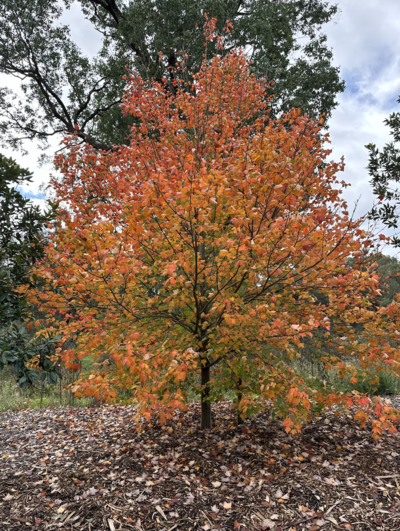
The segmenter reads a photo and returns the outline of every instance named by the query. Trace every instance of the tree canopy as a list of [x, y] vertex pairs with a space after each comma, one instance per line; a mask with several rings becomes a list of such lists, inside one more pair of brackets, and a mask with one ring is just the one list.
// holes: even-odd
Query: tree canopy
[[43, 239], [46, 228], [46, 223], [51, 219], [54, 209], [47, 212], [42, 212], [39, 206], [35, 206], [30, 199], [24, 197], [18, 187], [30, 182], [32, 178], [32, 174], [29, 170], [21, 168], [15, 161], [0, 154], [0, 326], [13, 320], [22, 318], [26, 305], [15, 290], [19, 285], [27, 281], [30, 267], [37, 261], [43, 259], [44, 243]]
[[[378, 197], [379, 203], [370, 211], [370, 218], [376, 220], [381, 220], [388, 228], [397, 229], [399, 224], [400, 191], [396, 186], [400, 181], [400, 112], [390, 114], [390, 117], [383, 122], [390, 128], [390, 134], [394, 140], [385, 145], [380, 152], [375, 144], [371, 143], [365, 146], [369, 152], [369, 158], [368, 169], [374, 194]], [[400, 247], [400, 240], [396, 234], [392, 239], [392, 242], [395, 247]], [[397, 102], [400, 103], [400, 96]]]
[[23, 145], [23, 139], [36, 140], [45, 148], [48, 139], [65, 131], [71, 133], [78, 127], [78, 137], [96, 148], [109, 149], [112, 145], [125, 143], [133, 117], [124, 117], [120, 107], [124, 90], [126, 69], [138, 71], [144, 79], [164, 79], [171, 88], [172, 76], [180, 74], [174, 68], [182, 53], [186, 55], [187, 71], [195, 72], [202, 62], [204, 13], [216, 18], [220, 31], [228, 19], [233, 25], [228, 41], [226, 52], [236, 46], [246, 51], [251, 59], [253, 72], [275, 83], [267, 92], [276, 94], [271, 106], [271, 116], [277, 116], [295, 107], [316, 118], [323, 112], [328, 120], [337, 103], [336, 95], [344, 90], [344, 82], [340, 80], [338, 68], [332, 65], [332, 53], [321, 27], [336, 17], [338, 6], [322, 0], [156, 0], [80, 0], [83, 15], [103, 37], [102, 48], [94, 58], [86, 57], [72, 39], [70, 28], [59, 21], [64, 9], [70, 6], [72, 0], [3, 0], [0, 5], [1, 34], [0, 39], [0, 72], [21, 79], [24, 95], [21, 100], [9, 87], [0, 88], [0, 130], [3, 142], [15, 148]]
[[[107, 400], [116, 399], [119, 388], [126, 387], [141, 406], [138, 413], [159, 414], [162, 421], [176, 408], [184, 408], [193, 389], [202, 393], [202, 427], [211, 427], [211, 404], [226, 390], [237, 391], [239, 414], [244, 416], [263, 407], [270, 399], [274, 413], [284, 417], [287, 430], [296, 429], [309, 417], [311, 408], [337, 403], [356, 403], [375, 412], [379, 419], [372, 422], [375, 435], [390, 424], [391, 410], [364, 398], [339, 393], [322, 381], [307, 382], [291, 363], [300, 353], [303, 339], [322, 333], [333, 348], [319, 359], [343, 378], [350, 374], [352, 382], [377, 379], [375, 371], [398, 371], [399, 351], [389, 340], [398, 325], [399, 303], [375, 311], [370, 302], [379, 291], [379, 277], [372, 266], [365, 271], [349, 267], [349, 258], [360, 256], [371, 243], [371, 234], [350, 217], [336, 176], [344, 164], [325, 161], [331, 151], [323, 149], [320, 124], [294, 110], [272, 122], [265, 102], [268, 85], [253, 74], [243, 54], [233, 51], [206, 59], [189, 87], [176, 82], [174, 93], [164, 91], [164, 83], [150, 82], [132, 74], [122, 106], [128, 115], [138, 119], [131, 132], [130, 144], [111, 152], [100, 152], [67, 137], [68, 153], [56, 159], [65, 179], [54, 184], [57, 197], [67, 208], [60, 210], [53, 237], [47, 249], [48, 261], [35, 271], [46, 279], [46, 284], [30, 296], [47, 314], [48, 329], [76, 339], [76, 348], [61, 353], [67, 367], [78, 368], [82, 357], [93, 356], [99, 362], [90, 377], [78, 381], [74, 392]], [[215, 21], [207, 23], [206, 40], [222, 46], [221, 37], [214, 39]], [[368, 416], [362, 408], [355, 417], [364, 423]], [[361, 342], [353, 326], [363, 324]], [[313, 295], [316, 287], [323, 297], [318, 301]], [[341, 336], [331, 337], [331, 325]], [[358, 362], [347, 362], [347, 354]]]
[[56, 376], [51, 358], [54, 353], [54, 339], [37, 340], [33, 338], [24, 320], [31, 316], [32, 307], [18, 291], [20, 286], [29, 282], [30, 287], [38, 283], [38, 277], [30, 277], [31, 267], [43, 260], [46, 241], [47, 223], [54, 218], [56, 205], [50, 203], [50, 208], [44, 212], [29, 199], [23, 196], [18, 187], [31, 181], [32, 173], [20, 167], [15, 161], [0, 154], [0, 371], [7, 365], [13, 365], [18, 382], [23, 386], [34, 381], [37, 375], [27, 364], [35, 358], [39, 368], [49, 372], [54, 383]]

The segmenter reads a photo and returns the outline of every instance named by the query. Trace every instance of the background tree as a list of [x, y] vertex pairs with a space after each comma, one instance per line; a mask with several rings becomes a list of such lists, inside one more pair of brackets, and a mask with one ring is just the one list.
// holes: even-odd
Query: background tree
[[[172, 73], [181, 51], [187, 55], [186, 64], [189, 72], [195, 72], [202, 60], [204, 12], [216, 18], [220, 30], [229, 19], [233, 24], [226, 51], [237, 45], [248, 52], [255, 73], [276, 83], [268, 92], [276, 95], [271, 107], [271, 116], [277, 116], [295, 107], [316, 118], [323, 112], [327, 120], [337, 104], [336, 95], [344, 90], [344, 82], [339, 79], [339, 68], [332, 66], [332, 53], [321, 30], [322, 26], [332, 20], [338, 12], [337, 6], [322, 0], [158, 0], [151, 2], [144, 0], [80, 0], [83, 12], [103, 37], [103, 47], [94, 58], [86, 58], [71, 38], [69, 28], [59, 22], [63, 4], [56, 0], [3, 0], [0, 5], [1, 34], [0, 39], [0, 71], [21, 79], [24, 96], [21, 100], [8, 87], [0, 88], [0, 129], [4, 142], [15, 148], [21, 146], [24, 139], [35, 139], [45, 148], [48, 139], [65, 131], [72, 133], [77, 124], [79, 138], [96, 148], [107, 149], [114, 144], [122, 144], [128, 136], [132, 117], [124, 117], [120, 108], [125, 82], [122, 78], [126, 73], [127, 64], [145, 78], [160, 80], [165, 76], [168, 86], [177, 72]], [[67, 8], [72, 0], [64, 0]]]
[[[398, 228], [400, 199], [400, 191], [396, 186], [400, 181], [400, 147], [395, 145], [400, 142], [400, 112], [390, 114], [389, 118], [384, 120], [384, 123], [389, 126], [393, 141], [385, 145], [382, 151], [379, 151], [375, 144], [371, 143], [365, 146], [369, 152], [369, 156], [368, 171], [370, 176], [374, 194], [379, 198], [379, 203], [371, 211], [369, 217], [374, 220], [380, 220], [388, 227], [394, 229]], [[396, 247], [400, 247], [400, 239], [395, 235], [392, 239], [392, 244]], [[400, 103], [400, 96], [397, 102]]]
[[24, 197], [18, 187], [29, 183], [32, 178], [32, 174], [29, 170], [21, 168], [15, 161], [0, 154], [0, 303], [0, 326], [15, 320], [22, 320], [26, 311], [26, 301], [22, 299], [16, 291], [17, 287], [28, 280], [30, 267], [44, 257], [44, 237], [46, 229], [46, 223], [51, 220], [51, 215], [55, 211], [42, 212], [39, 206], [35, 206], [30, 199]]
[[[97, 359], [105, 353], [114, 360], [111, 368], [107, 360], [74, 390], [106, 400], [116, 399], [118, 387], [127, 387], [141, 407], [138, 413], [158, 413], [163, 420], [176, 407], [184, 408], [191, 390], [201, 391], [202, 428], [211, 427], [211, 405], [226, 389], [238, 390], [238, 412], [243, 416], [264, 407], [265, 399], [273, 401], [273, 412], [284, 417], [288, 431], [309, 417], [311, 406], [354, 400], [319, 382], [310, 385], [290, 364], [302, 347], [302, 339], [320, 332], [330, 343], [332, 325], [345, 339], [320, 360], [344, 377], [350, 373], [353, 383], [359, 378], [376, 378], [373, 369], [398, 371], [399, 352], [386, 341], [397, 325], [400, 306], [396, 303], [381, 311], [371, 310], [370, 298], [378, 292], [379, 278], [371, 267], [365, 272], [348, 266], [349, 257], [359, 255], [370, 242], [370, 234], [361, 229], [362, 220], [350, 219], [335, 176], [344, 165], [324, 162], [330, 151], [323, 150], [319, 125], [294, 110], [276, 122], [269, 121], [265, 100], [266, 85], [251, 74], [243, 54], [233, 52], [204, 63], [189, 92], [177, 83], [175, 93], [166, 93], [162, 83], [149, 83], [133, 75], [123, 102], [126, 113], [140, 120], [131, 132], [130, 144], [112, 152], [98, 152], [69, 138], [69, 154], [56, 159], [65, 179], [54, 185], [58, 199], [69, 208], [60, 212], [52, 241], [47, 250], [49, 261], [36, 271], [46, 279], [46, 285], [31, 298], [45, 310], [50, 321], [54, 314], [66, 316], [48, 323], [65, 337], [76, 337], [77, 347], [62, 354], [67, 367], [90, 355]], [[376, 434], [387, 424], [389, 411], [374, 403]], [[355, 336], [354, 323], [364, 324], [362, 342]], [[214, 20], [207, 24], [207, 40], [213, 40]], [[328, 301], [320, 302], [312, 295], [316, 288]], [[345, 352], [360, 363], [342, 363]], [[356, 417], [365, 422], [367, 415], [360, 409]], [[369, 399], [362, 399], [359, 404], [369, 406]]]
[[387, 306], [392, 302], [396, 300], [396, 295], [400, 293], [400, 262], [396, 257], [380, 255], [376, 258], [377, 264], [377, 269], [383, 282], [381, 287], [382, 293], [379, 301], [381, 306]]
[[[51, 203], [49, 211], [43, 212], [28, 199], [17, 188], [32, 181], [32, 173], [20, 167], [15, 161], [0, 154], [0, 353], [0, 371], [7, 365], [13, 365], [20, 384], [25, 385], [33, 381], [37, 374], [27, 367], [27, 363], [38, 355], [40, 369], [51, 370], [52, 364], [48, 359], [55, 351], [48, 339], [41, 341], [34, 340], [23, 321], [30, 316], [32, 309], [25, 297], [20, 295], [18, 288], [30, 281], [30, 268], [44, 258], [47, 224], [55, 215], [56, 205]], [[38, 279], [34, 277], [31, 285], [36, 284]]]
[[[385, 307], [396, 300], [396, 296], [400, 291], [400, 263], [397, 257], [393, 256], [386, 256], [379, 252], [366, 252], [362, 259], [358, 261], [358, 267], [366, 272], [370, 266], [375, 264], [376, 270], [380, 277], [380, 292], [376, 297], [375, 305]], [[356, 262], [352, 260], [350, 262], [353, 266]]]

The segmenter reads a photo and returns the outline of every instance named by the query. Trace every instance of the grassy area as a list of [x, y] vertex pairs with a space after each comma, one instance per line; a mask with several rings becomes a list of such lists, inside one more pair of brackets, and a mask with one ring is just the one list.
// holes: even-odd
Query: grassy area
[[[364, 379], [359, 377], [356, 385], [350, 382], [351, 375], [343, 379], [338, 376], [336, 370], [326, 370], [324, 363], [320, 363], [315, 359], [310, 357], [304, 356], [301, 360], [294, 360], [293, 365], [295, 369], [303, 374], [307, 378], [317, 378], [320, 380], [325, 380], [327, 384], [342, 392], [351, 392], [355, 390], [360, 393], [371, 395], [395, 395], [400, 393], [400, 379], [396, 377], [393, 373], [381, 372], [374, 372], [378, 377], [380, 381], [376, 384], [369, 384], [370, 377], [369, 376]], [[357, 360], [348, 360], [351, 361], [357, 368]]]
[[[41, 408], [60, 406], [78, 406], [82, 407], [93, 406], [96, 401], [92, 398], [85, 398], [78, 399], [74, 397], [71, 391], [63, 389], [77, 379], [77, 375], [66, 369], [62, 369], [62, 381], [55, 385], [39, 382], [22, 390], [18, 385], [12, 368], [8, 366], [0, 375], [0, 411]], [[322, 363], [318, 363], [313, 357], [305, 356], [293, 363], [295, 369], [303, 374], [309, 380], [315, 379], [324, 380], [338, 390], [345, 392], [350, 392], [354, 390], [371, 395], [394, 395], [400, 393], [400, 380], [392, 374], [384, 373], [378, 373], [379, 383], [375, 385], [371, 385], [366, 381], [359, 380], [355, 385], [350, 383], [350, 376], [344, 379], [339, 378], [334, 370], [327, 371]], [[82, 372], [90, 371], [93, 363], [91, 359], [84, 359]], [[236, 392], [229, 391], [223, 396], [228, 400], [236, 401]], [[190, 392], [190, 400], [200, 400], [200, 393]], [[130, 392], [123, 390], [122, 403], [124, 398], [129, 398]]]
[[342, 380], [342, 384], [341, 387], [346, 391], [350, 391], [355, 390], [361, 393], [366, 393], [370, 395], [395, 395], [400, 393], [400, 380], [392, 374], [384, 373], [378, 373], [379, 383], [375, 385], [371, 385], [366, 381], [360, 381], [354, 385], [349, 382], [349, 378]]
[[46, 384], [39, 382], [30, 387], [23, 389], [18, 386], [12, 367], [7, 367], [0, 375], [0, 411], [41, 408], [64, 405], [65, 406], [79, 406], [83, 407], [93, 405], [95, 401], [91, 398], [76, 399], [69, 390], [63, 390], [63, 388], [74, 380], [75, 376], [71, 371], [65, 370], [62, 371], [63, 380], [56, 385]]

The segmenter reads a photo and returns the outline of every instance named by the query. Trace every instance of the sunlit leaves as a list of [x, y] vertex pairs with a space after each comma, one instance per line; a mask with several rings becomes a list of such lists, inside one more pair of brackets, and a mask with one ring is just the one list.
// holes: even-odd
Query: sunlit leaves
[[[71, 367], [87, 355], [97, 360], [89, 379], [76, 383], [75, 392], [107, 401], [115, 400], [119, 391], [124, 400], [141, 403], [139, 412], [149, 416], [155, 412], [163, 422], [175, 408], [185, 408], [190, 393], [202, 391], [206, 401], [217, 401], [227, 390], [236, 393], [239, 415], [246, 417], [264, 406], [264, 399], [272, 400], [274, 413], [284, 418], [287, 431], [298, 430], [317, 408], [350, 400], [356, 405], [362, 397], [342, 395], [322, 382], [309, 382], [294, 364], [307, 341], [316, 341], [328, 349], [317, 356], [343, 377], [351, 373], [354, 383], [361, 378], [371, 379], [374, 367], [382, 370], [382, 361], [391, 361], [396, 371], [400, 361], [396, 346], [386, 341], [395, 328], [399, 311], [397, 303], [377, 311], [372, 305], [380, 284], [373, 267], [365, 271], [349, 267], [349, 258], [361, 255], [374, 236], [361, 228], [362, 220], [350, 220], [336, 175], [344, 165], [325, 161], [330, 152], [324, 149], [319, 125], [293, 110], [276, 122], [266, 121], [265, 84], [251, 75], [245, 57], [235, 51], [223, 58], [216, 56], [195, 75], [191, 91], [177, 89], [174, 97], [160, 85], [132, 76], [123, 103], [124, 112], [141, 119], [131, 132], [130, 145], [105, 153], [97, 153], [68, 139], [69, 153], [58, 157], [58, 165], [64, 176], [62, 183], [53, 183], [58, 199], [69, 207], [60, 213], [53, 241], [48, 249], [49, 264], [38, 268], [47, 279], [47, 288], [37, 292], [34, 300], [50, 315], [64, 315], [64, 320], [54, 318], [53, 327], [77, 341], [77, 349], [63, 351], [64, 362]], [[380, 426], [393, 429], [391, 410], [380, 414]], [[372, 404], [361, 402], [357, 419], [364, 423]], [[361, 372], [343, 360], [348, 356], [367, 366]], [[361, 327], [361, 337], [356, 339], [356, 326]], [[213, 20], [206, 29], [212, 37]], [[199, 377], [211, 370], [201, 385]]]

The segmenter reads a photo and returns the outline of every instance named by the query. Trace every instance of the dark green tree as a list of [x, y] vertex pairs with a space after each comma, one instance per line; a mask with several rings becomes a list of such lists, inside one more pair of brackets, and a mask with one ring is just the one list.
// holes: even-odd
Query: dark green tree
[[382, 280], [381, 287], [382, 294], [379, 300], [380, 306], [386, 306], [395, 300], [396, 294], [400, 293], [400, 263], [397, 257], [380, 255], [376, 257], [377, 266], [377, 270], [380, 275]]
[[34, 310], [20, 294], [17, 289], [20, 285], [29, 283], [29, 270], [34, 263], [44, 258], [47, 222], [54, 216], [56, 205], [50, 203], [50, 209], [44, 212], [21, 194], [18, 187], [31, 181], [32, 175], [29, 171], [20, 167], [15, 161], [0, 154], [0, 371], [7, 365], [13, 365], [17, 378], [22, 386], [33, 382], [38, 374], [26, 367], [26, 363], [34, 357], [39, 356], [39, 367], [46, 372], [53, 383], [56, 374], [50, 358], [54, 351], [53, 344], [56, 338], [35, 340], [29, 332], [24, 321]]
[[[273, 117], [296, 106], [311, 116], [317, 117], [323, 112], [327, 120], [337, 104], [336, 95], [344, 90], [344, 82], [340, 80], [338, 68], [332, 65], [332, 53], [321, 27], [336, 16], [339, 7], [323, 0], [126, 0], [80, 0], [83, 14], [103, 36], [103, 47], [93, 59], [86, 58], [71, 38], [69, 28], [58, 21], [64, 9], [60, 0], [3, 0], [0, 4], [0, 72], [21, 78], [24, 97], [20, 101], [8, 87], [0, 89], [0, 131], [6, 143], [19, 148], [25, 139], [36, 139], [44, 148], [49, 138], [65, 131], [72, 133], [77, 124], [79, 138], [96, 148], [108, 149], [114, 144], [123, 144], [128, 132], [129, 120], [122, 115], [120, 105], [125, 83], [126, 66], [146, 77], [160, 80], [165, 77], [167, 86], [171, 87], [171, 81], [176, 74], [175, 67], [181, 52], [187, 55], [186, 66], [189, 72], [196, 71], [204, 52], [203, 26], [205, 13], [218, 19], [218, 31], [222, 30], [228, 20], [234, 24], [229, 36], [227, 49], [236, 46], [245, 50], [252, 60], [254, 70], [259, 75], [274, 81], [272, 111]], [[67, 9], [73, 0], [63, 0]]]
[[349, 267], [354, 268], [358, 268], [362, 271], [366, 271], [371, 266], [375, 264], [375, 270], [380, 276], [380, 287], [381, 294], [376, 296], [374, 303], [376, 307], [382, 306], [385, 307], [395, 300], [396, 294], [400, 293], [400, 262], [397, 257], [393, 256], [383, 255], [379, 250], [371, 250], [373, 251], [367, 252], [357, 260], [353, 259], [349, 260]]
[[38, 260], [42, 259], [44, 255], [44, 240], [46, 224], [51, 219], [51, 212], [54, 208], [47, 212], [43, 212], [19, 191], [18, 187], [31, 181], [32, 175], [29, 171], [20, 167], [15, 161], [0, 154], [0, 327], [14, 320], [22, 320], [27, 309], [26, 301], [20, 297], [16, 290], [19, 285], [28, 282], [28, 275], [30, 267]]
[[[374, 206], [369, 215], [370, 219], [382, 221], [388, 228], [395, 229], [399, 228], [400, 190], [396, 187], [400, 181], [400, 111], [390, 114], [389, 118], [384, 120], [385, 125], [389, 126], [391, 135], [393, 140], [384, 146], [382, 151], [379, 151], [375, 144], [371, 143], [365, 146], [369, 152], [369, 158], [368, 169], [374, 194], [378, 197], [379, 201], [378, 205]], [[395, 247], [400, 247], [400, 240], [396, 235], [392, 237], [392, 242]], [[400, 103], [400, 96], [397, 101]]]

